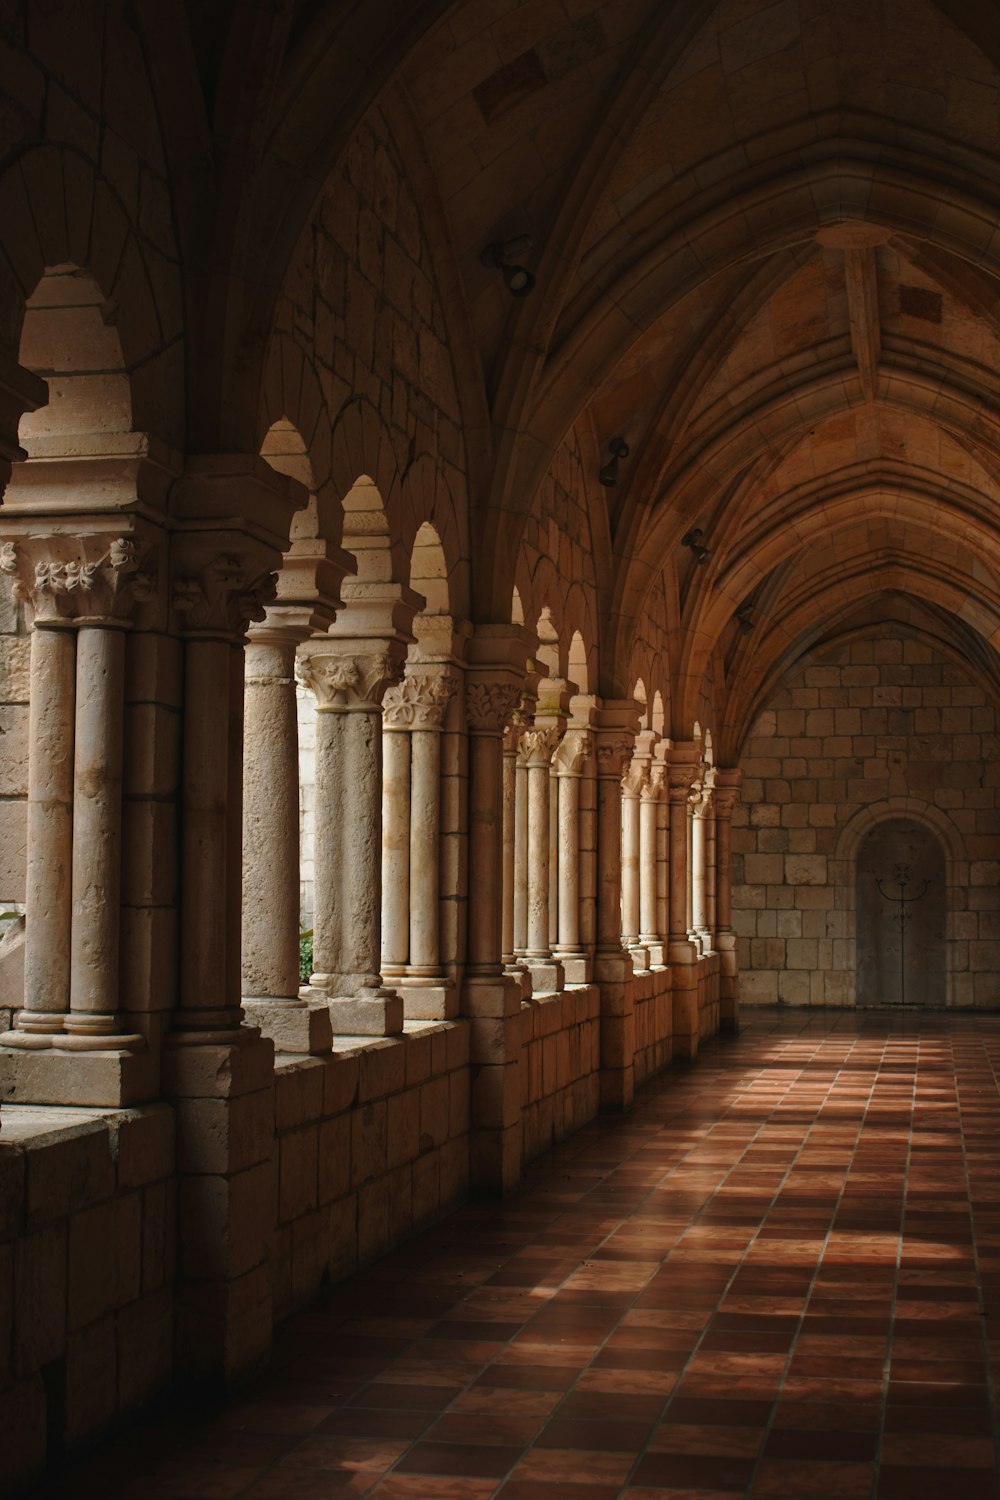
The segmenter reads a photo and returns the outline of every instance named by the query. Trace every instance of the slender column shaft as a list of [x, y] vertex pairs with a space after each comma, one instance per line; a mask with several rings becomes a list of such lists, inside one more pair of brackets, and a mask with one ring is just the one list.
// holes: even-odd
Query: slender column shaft
[[511, 731], [507, 731], [503, 754], [502, 813], [503, 825], [503, 872], [502, 956], [505, 966], [513, 963], [515, 956], [515, 844], [517, 757], [516, 741]]
[[522, 956], [527, 948], [528, 836], [528, 790], [527, 767], [519, 758], [516, 765], [515, 804], [514, 903], [514, 950], [516, 955]]
[[665, 791], [656, 804], [657, 892], [657, 931], [662, 941], [666, 941], [670, 930], [669, 907], [669, 886], [670, 872], [669, 849], [669, 806]]
[[705, 931], [707, 922], [706, 891], [706, 839], [707, 817], [705, 811], [701, 811], [692, 818], [691, 843], [691, 901], [692, 909], [691, 926], [699, 934]]
[[678, 795], [672, 785], [670, 800], [670, 821], [669, 836], [670, 858], [670, 943], [682, 943], [687, 941], [688, 870], [688, 824], [689, 820], [686, 786]]
[[638, 791], [629, 789], [623, 794], [622, 802], [622, 940], [626, 946], [637, 946], [640, 926], [640, 802]]
[[709, 810], [706, 822], [706, 927], [711, 937], [715, 935], [717, 921], [717, 883], [716, 870], [717, 848], [717, 820], [714, 805]]
[[732, 923], [731, 848], [731, 814], [718, 816], [716, 824], [716, 882], [717, 902], [716, 919], [718, 932], [730, 932]]
[[299, 979], [299, 803], [297, 711], [294, 672], [295, 642], [252, 641], [246, 646], [244, 721], [243, 889], [242, 934], [242, 994], [247, 997], [297, 1000]]
[[336, 906], [339, 943], [334, 967], [327, 971], [331, 975], [330, 994], [352, 996], [362, 989], [380, 987], [381, 918], [380, 913], [381, 871], [381, 761], [382, 739], [381, 708], [376, 704], [345, 711], [320, 707], [320, 717], [337, 720], [334, 741], [337, 751], [335, 773], [342, 783], [338, 800], [340, 813], [337, 870], [323, 872], [336, 886]]
[[117, 1029], [121, 856], [121, 806], [124, 652], [123, 630], [86, 624], [78, 630], [76, 664], [75, 768], [74, 772], [71, 973], [69, 1031], [85, 1034], [112, 1034]]
[[441, 749], [439, 729], [413, 729], [410, 737], [412, 753], [409, 857], [411, 874], [409, 930], [410, 934], [408, 972], [418, 977], [437, 977], [441, 971], [440, 948], [440, 893], [439, 860]]
[[501, 796], [502, 786], [502, 743], [499, 724], [496, 732], [473, 733], [470, 738], [470, 802], [469, 823], [470, 859], [468, 952], [470, 973], [484, 977], [499, 973], [501, 953], [501, 881], [502, 859]]
[[548, 784], [549, 806], [549, 880], [548, 903], [549, 930], [548, 939], [550, 951], [559, 940], [558, 936], [560, 875], [559, 798], [557, 779], [550, 769]]
[[227, 640], [189, 639], [185, 646], [185, 701], [183, 779], [184, 825], [182, 856], [181, 939], [181, 1004], [184, 1025], [210, 1029], [238, 1022], [237, 995], [227, 1007], [227, 945], [229, 832], [228, 807], [230, 764], [228, 733], [219, 731], [223, 723], [228, 731], [232, 647]]
[[313, 981], [319, 981], [335, 971], [339, 962], [341, 927], [340, 848], [345, 802], [350, 790], [344, 784], [341, 742], [344, 716], [317, 709], [315, 734], [314, 895]]
[[242, 923], [244, 731], [244, 711], [245, 645], [241, 642], [230, 642], [227, 750], [227, 857], [225, 949], [226, 956], [225, 996], [241, 1020], [238, 1008], [241, 995], [242, 977], [241, 931]]
[[621, 951], [621, 821], [622, 817], [620, 775], [598, 777], [598, 849], [597, 853], [598, 881], [597, 944], [599, 951]]
[[383, 732], [382, 830], [382, 975], [401, 976], [410, 957], [410, 886], [411, 840], [410, 814], [411, 800], [411, 736], [406, 730], [396, 729]]
[[559, 882], [558, 905], [558, 943], [561, 951], [568, 954], [580, 949], [580, 906], [579, 873], [580, 867], [579, 822], [580, 778], [577, 774], [564, 773], [557, 776], [558, 810], [558, 876]]
[[645, 941], [658, 941], [660, 936], [657, 912], [657, 826], [658, 798], [651, 789], [641, 799], [639, 809], [639, 917], [641, 938]]
[[543, 959], [550, 957], [549, 933], [550, 823], [549, 788], [549, 767], [547, 759], [529, 762], [527, 770], [528, 862], [527, 905], [527, 957]]
[[71, 887], [76, 638], [73, 631], [35, 624], [31, 637], [28, 775], [25, 952], [25, 1007], [19, 1018], [19, 1028], [26, 1032], [48, 1033], [61, 1031], [70, 1000]]

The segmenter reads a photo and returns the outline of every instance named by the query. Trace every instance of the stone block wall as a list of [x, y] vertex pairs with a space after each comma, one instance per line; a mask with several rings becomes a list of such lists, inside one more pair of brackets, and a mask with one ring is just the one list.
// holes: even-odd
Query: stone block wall
[[985, 686], [965, 667], [899, 628], [874, 638], [861, 637], [817, 656], [786, 679], [758, 716], [744, 747], [742, 800], [734, 815], [733, 915], [744, 1004], [851, 1005], [855, 1003], [855, 855], [865, 832], [884, 818], [913, 818], [935, 831], [947, 854], [947, 1003], [962, 1006], [996, 1006], [1000, 999], [1000, 751], [996, 709]]
[[523, 1028], [520, 1065], [523, 1160], [530, 1161], [597, 1115], [600, 1098], [600, 993], [596, 985], [583, 985], [523, 1002], [521, 1011]]
[[165, 1105], [153, 1105], [129, 1111], [78, 1111], [22, 1107], [4, 1110], [0, 1155], [0, 1416], [5, 1434], [1, 1489], [8, 1494], [41, 1468], [47, 1455], [77, 1443], [124, 1413], [142, 1406], [168, 1381], [173, 1366], [176, 1206], [174, 1112]]
[[635, 1083], [637, 1087], [670, 1063], [672, 1055], [673, 1021], [672, 971], [667, 968], [659, 967], [644, 973], [639, 973], [633, 980], [635, 1019]]
[[469, 1037], [466, 1023], [419, 1026], [404, 1036], [337, 1050], [330, 1056], [298, 1059], [280, 1057], [276, 1066], [274, 1158], [275, 1224], [270, 1261], [274, 1314], [277, 1319], [314, 1296], [326, 1281], [335, 1281], [381, 1255], [415, 1230], [468, 1195]]

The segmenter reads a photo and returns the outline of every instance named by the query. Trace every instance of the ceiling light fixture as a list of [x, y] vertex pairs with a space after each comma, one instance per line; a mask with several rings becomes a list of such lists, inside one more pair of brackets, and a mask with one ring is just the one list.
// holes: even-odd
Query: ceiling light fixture
[[691, 528], [682, 539], [682, 545], [689, 547], [699, 564], [706, 563], [710, 555], [710, 549], [702, 543], [704, 533], [702, 528]]
[[516, 239], [505, 242], [499, 241], [490, 243], [481, 251], [480, 261], [486, 266], [500, 271], [506, 286], [512, 296], [521, 297], [528, 295], [536, 284], [536, 276], [523, 265], [515, 261], [514, 257], [523, 253], [531, 244], [529, 236], [521, 236]]
[[600, 468], [598, 476], [601, 485], [608, 488], [616, 487], [618, 481], [620, 460], [627, 458], [630, 452], [629, 446], [622, 437], [612, 439], [608, 446], [611, 456], [608, 462]]

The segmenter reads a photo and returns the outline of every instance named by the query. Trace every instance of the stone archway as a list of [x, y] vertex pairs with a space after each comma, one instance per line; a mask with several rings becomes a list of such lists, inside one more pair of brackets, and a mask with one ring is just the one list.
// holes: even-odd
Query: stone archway
[[[915, 829], [936, 848], [944, 869], [939, 881], [938, 914], [943, 931], [940, 949], [944, 957], [944, 979], [935, 979], [935, 999], [919, 1002], [950, 1007], [973, 1005], [975, 979], [970, 970], [969, 886], [973, 869], [962, 833], [945, 811], [913, 795], [897, 795], [860, 809], [841, 830], [830, 865], [830, 879], [835, 888], [837, 935], [835, 946], [845, 983], [842, 1004], [871, 1005], [861, 991], [861, 948], [866, 919], [862, 905], [871, 903], [871, 891], [862, 892], [859, 874], [866, 858], [877, 856], [883, 880], [892, 894], [893, 861], [888, 847], [880, 853], [874, 842], [871, 855], [866, 856], [866, 846], [889, 824]], [[917, 884], [929, 877], [924, 871], [918, 875]]]
[[880, 822], [864, 836], [856, 860], [857, 967], [856, 998], [859, 1007], [898, 1005], [938, 1008], [946, 1004], [947, 939], [946, 859], [941, 842], [926, 825], [909, 818], [893, 817]]

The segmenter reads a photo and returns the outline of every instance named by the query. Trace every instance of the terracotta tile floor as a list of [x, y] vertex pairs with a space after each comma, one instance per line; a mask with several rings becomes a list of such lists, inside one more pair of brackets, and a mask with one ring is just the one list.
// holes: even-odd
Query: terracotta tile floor
[[126, 1434], [46, 1488], [50, 1497], [97, 1495], [128, 1500], [309, 1500], [337, 1496], [447, 1500], [733, 1500], [741, 1495], [789, 1500], [997, 1500], [995, 1365], [1000, 1357], [1000, 1019], [756, 1012], [738, 1039], [712, 1043], [694, 1069], [675, 1068], [648, 1089], [631, 1117], [598, 1121], [537, 1165], [516, 1202], [470, 1205], [282, 1326], [268, 1375], [219, 1415], [163, 1418]]

